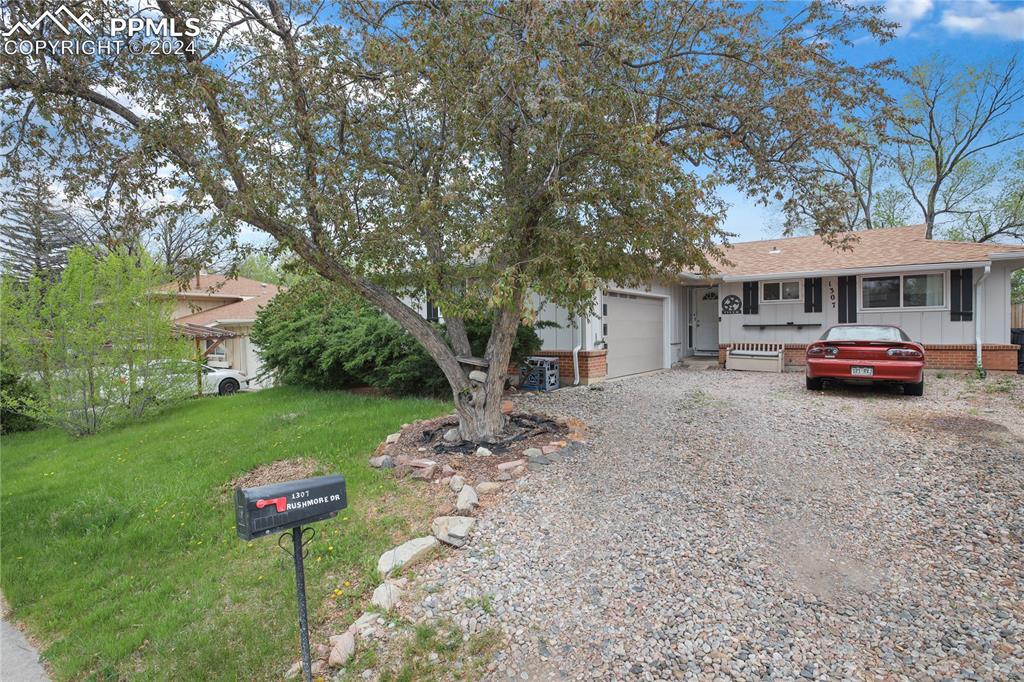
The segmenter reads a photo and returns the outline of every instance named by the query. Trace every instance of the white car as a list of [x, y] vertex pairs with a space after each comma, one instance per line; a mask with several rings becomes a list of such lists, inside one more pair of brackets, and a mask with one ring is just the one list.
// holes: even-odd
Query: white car
[[[228, 368], [216, 368], [204, 364], [199, 366], [202, 376], [202, 394], [207, 395], [215, 394], [224, 395], [230, 395], [249, 387], [249, 380], [247, 376], [239, 371]], [[190, 387], [193, 394], [198, 394], [197, 385], [196, 364], [188, 361], [158, 361], [150, 362], [150, 372], [157, 372], [166, 377], [172, 377], [176, 384], [180, 382], [181, 387], [186, 390]], [[141, 376], [137, 380], [141, 386]], [[125, 375], [126, 381], [128, 375], [126, 370]]]
[[214, 368], [203, 364], [202, 368], [203, 376], [203, 394], [231, 395], [244, 388], [248, 388], [249, 381], [246, 375], [236, 370], [225, 368]]

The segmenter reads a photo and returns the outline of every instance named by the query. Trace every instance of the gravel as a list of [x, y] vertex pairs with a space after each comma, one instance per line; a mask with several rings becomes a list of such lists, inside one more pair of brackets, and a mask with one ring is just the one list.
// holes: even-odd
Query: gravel
[[776, 374], [677, 370], [518, 400], [517, 408], [580, 417], [588, 423], [587, 444], [570, 448], [562, 461], [534, 468], [482, 512], [466, 548], [418, 570], [405, 610], [414, 618], [451, 618], [468, 633], [500, 630], [506, 642], [487, 667], [492, 679], [900, 679], [1024, 679], [1024, 376], [975, 382], [961, 375], [929, 377], [924, 398], [903, 397], [898, 390], [853, 387], [807, 392], [800, 373]]

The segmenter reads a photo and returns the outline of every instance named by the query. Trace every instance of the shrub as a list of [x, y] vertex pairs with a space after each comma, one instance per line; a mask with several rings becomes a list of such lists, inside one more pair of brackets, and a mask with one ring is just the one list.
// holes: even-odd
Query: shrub
[[0, 433], [5, 434], [34, 430], [40, 423], [29, 414], [32, 405], [37, 399], [29, 383], [10, 371], [0, 371]]
[[[388, 316], [319, 277], [307, 277], [289, 290], [279, 293], [259, 314], [251, 333], [252, 342], [259, 347], [264, 366], [284, 382], [322, 388], [343, 388], [366, 385], [400, 395], [411, 394], [439, 396], [447, 394], [450, 389], [442, 373], [420, 344]], [[521, 326], [513, 346], [513, 363], [539, 351], [542, 342], [533, 327]], [[466, 321], [467, 333], [473, 354], [483, 356], [491, 325], [485, 320]]]

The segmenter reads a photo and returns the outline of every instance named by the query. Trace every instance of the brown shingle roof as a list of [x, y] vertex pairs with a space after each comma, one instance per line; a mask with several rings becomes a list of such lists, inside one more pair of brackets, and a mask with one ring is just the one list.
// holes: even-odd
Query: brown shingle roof
[[225, 304], [178, 318], [174, 321], [183, 324], [207, 326], [226, 320], [237, 320], [254, 321], [259, 309], [270, 301], [278, 292], [278, 286], [242, 277], [231, 279], [223, 275], [203, 273], [184, 284], [172, 283], [159, 287], [158, 291], [174, 295], [180, 299], [188, 299], [224, 300]]
[[912, 226], [861, 231], [851, 234], [857, 239], [849, 243], [849, 251], [828, 245], [818, 236], [799, 237], [737, 243], [724, 251], [731, 264], [718, 264], [720, 273], [727, 277], [737, 277], [794, 273], [810, 273], [895, 266], [982, 262], [987, 261], [989, 254], [1000, 252], [1019, 252], [1024, 259], [1024, 246], [925, 239], [925, 225]]

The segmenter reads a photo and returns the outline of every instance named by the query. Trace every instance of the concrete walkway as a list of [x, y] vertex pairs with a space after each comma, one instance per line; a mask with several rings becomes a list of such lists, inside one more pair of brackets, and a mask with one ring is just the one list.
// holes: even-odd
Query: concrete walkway
[[[19, 630], [6, 620], [1, 620], [0, 625], [0, 679], [21, 682], [50, 682], [49, 677], [40, 663], [38, 653]], [[0, 597], [0, 607], [6, 615], [7, 609]]]

